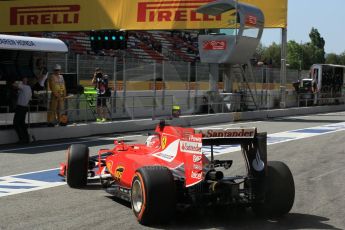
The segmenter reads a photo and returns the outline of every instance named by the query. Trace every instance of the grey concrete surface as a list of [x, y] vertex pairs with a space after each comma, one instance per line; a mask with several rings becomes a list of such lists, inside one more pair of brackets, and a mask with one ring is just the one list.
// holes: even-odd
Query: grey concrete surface
[[[93, 122], [85, 124], [74, 124], [63, 127], [53, 127], [33, 128], [29, 130], [30, 134], [34, 136], [36, 140], [54, 140], [64, 138], [73, 138], [104, 134], [139, 131], [153, 129], [158, 122], [158, 120], [144, 119], [139, 120], [133, 120], [117, 121], [102, 123]], [[215, 114], [185, 116], [173, 120], [174, 124], [183, 126], [198, 125], [203, 125], [223, 122], [242, 121], [258, 119], [263, 119], [297, 115], [323, 113], [328, 112], [345, 111], [345, 105], [333, 105], [331, 106], [326, 106], [306, 107], [256, 111]], [[17, 137], [13, 129], [7, 130], [0, 130], [0, 144], [8, 144], [17, 142]]]
[[[345, 208], [345, 187], [344, 183], [345, 173], [345, 131], [332, 133], [268, 146], [268, 159], [284, 161], [290, 168], [294, 176], [296, 191], [295, 203], [291, 212], [286, 217], [273, 221], [256, 218], [249, 210], [238, 212], [223, 209], [191, 210], [179, 211], [171, 224], [164, 226], [157, 226], [153, 228], [163, 229], [167, 228], [172, 229], [345, 229], [345, 221], [343, 217]], [[56, 188], [47, 189], [0, 198], [0, 229], [141, 229], [146, 228], [137, 223], [128, 204], [113, 198], [96, 186], [91, 186], [81, 190], [71, 189], [67, 186], [54, 187]], [[89, 146], [94, 154], [99, 148], [107, 148], [112, 146], [112, 137], [117, 135], [104, 136], [65, 140], [61, 142], [39, 142], [30, 147], [6, 146], [0, 146], [0, 177], [15, 174], [58, 167], [58, 163], [65, 160], [64, 152], [70, 142], [83, 142]], [[257, 127], [260, 132], [274, 133], [341, 122], [345, 122], [345, 112], [280, 118], [244, 123], [229, 123], [216, 125], [223, 127], [235, 126], [248, 127]], [[241, 173], [244, 168], [241, 155], [238, 151], [230, 154], [218, 157], [234, 159], [234, 165], [227, 173], [232, 175]], [[135, 142], [143, 142], [145, 138], [137, 133], [129, 133], [130, 137], [124, 139]]]

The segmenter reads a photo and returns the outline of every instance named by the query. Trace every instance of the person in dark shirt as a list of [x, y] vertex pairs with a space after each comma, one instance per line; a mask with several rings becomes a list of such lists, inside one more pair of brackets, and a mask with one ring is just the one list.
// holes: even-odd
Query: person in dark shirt
[[105, 76], [100, 68], [96, 68], [96, 70], [93, 76], [92, 82], [95, 87], [97, 91], [97, 111], [98, 117], [96, 121], [99, 122], [105, 122], [107, 119], [107, 98], [111, 96], [109, 95], [108, 80], [106, 76], [106, 74]]
[[202, 100], [201, 109], [200, 107], [200, 112], [203, 114], [214, 113], [214, 111], [210, 104], [209, 105], [208, 98], [205, 96], [203, 96]]
[[29, 78], [23, 77], [21, 83], [14, 83], [13, 86], [18, 89], [18, 96], [13, 123], [16, 132], [18, 136], [19, 142], [17, 143], [23, 144], [28, 143], [30, 142], [30, 138], [28, 133], [27, 126], [25, 123], [26, 114], [27, 114], [29, 106], [29, 103], [32, 97], [32, 92], [31, 87], [27, 85], [28, 79]]

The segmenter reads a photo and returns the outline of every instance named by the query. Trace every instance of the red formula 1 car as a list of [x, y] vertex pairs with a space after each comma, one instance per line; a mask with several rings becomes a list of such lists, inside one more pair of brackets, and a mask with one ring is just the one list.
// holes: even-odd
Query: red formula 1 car
[[[292, 175], [288, 167], [282, 162], [267, 162], [267, 133], [257, 133], [256, 128], [224, 129], [199, 129], [175, 127], [162, 122], [156, 127], [154, 135], [149, 136], [145, 144], [137, 144], [129, 145], [115, 142], [115, 147], [107, 150], [103, 149], [99, 150], [98, 155], [90, 157], [88, 148], [83, 145], [71, 145], [67, 152], [67, 162], [62, 164], [60, 168], [60, 175], [66, 178], [67, 184], [73, 188], [80, 188], [95, 180], [99, 181], [107, 191], [120, 198], [131, 202], [133, 212], [141, 224], [154, 224], [158, 221], [165, 222], [172, 218], [177, 205], [192, 206], [229, 205], [239, 205], [252, 208], [255, 213], [269, 217], [279, 217], [289, 212], [293, 205], [295, 193], [294, 182]], [[232, 166], [233, 160], [214, 160], [213, 146], [231, 144], [240, 144], [247, 169], [246, 175], [240, 176], [225, 176], [224, 171]], [[202, 146], [210, 146], [211, 154], [209, 158], [202, 153]]]

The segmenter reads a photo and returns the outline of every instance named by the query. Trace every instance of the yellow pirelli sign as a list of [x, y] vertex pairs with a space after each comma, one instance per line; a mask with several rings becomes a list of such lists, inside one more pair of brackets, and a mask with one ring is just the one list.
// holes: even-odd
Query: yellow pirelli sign
[[90, 1], [76, 0], [72, 1], [50, 0], [37, 0], [35, 1], [23, 0], [21, 1], [12, 1], [0, 2], [0, 32], [15, 32], [38, 31], [86, 31], [94, 29], [101, 29], [118, 28], [118, 26], [114, 24], [115, 19], [113, 3], [117, 1], [107, 0], [94, 0]]
[[[94, 0], [90, 1], [76, 0], [72, 1], [62, 0], [39, 0], [33, 1], [23, 0], [21, 1], [6, 1], [0, 2], [0, 32], [50, 31], [75, 31], [109, 29], [142, 30], [188, 29], [224, 28], [228, 26], [228, 22], [234, 20], [234, 15], [228, 12], [217, 16], [213, 16], [196, 13], [197, 8], [215, 0]], [[251, 4], [258, 7], [265, 13], [265, 28], [285, 28], [287, 25], [287, 0], [243, 0], [239, 2]]]

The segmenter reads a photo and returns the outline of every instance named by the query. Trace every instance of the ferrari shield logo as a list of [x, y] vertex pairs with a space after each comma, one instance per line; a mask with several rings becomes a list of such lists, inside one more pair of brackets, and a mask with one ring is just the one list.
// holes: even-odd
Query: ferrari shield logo
[[106, 163], [106, 166], [110, 173], [112, 170], [113, 163], [114, 162], [110, 161]]
[[167, 142], [167, 137], [165, 136], [163, 136], [161, 140], [161, 143], [162, 149], [165, 149]]
[[123, 166], [118, 166], [115, 171], [114, 177], [115, 181], [120, 181], [122, 176], [125, 169]]

